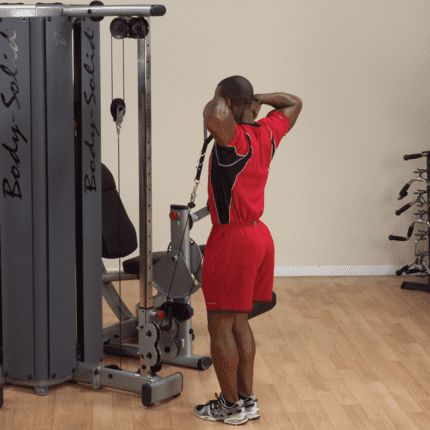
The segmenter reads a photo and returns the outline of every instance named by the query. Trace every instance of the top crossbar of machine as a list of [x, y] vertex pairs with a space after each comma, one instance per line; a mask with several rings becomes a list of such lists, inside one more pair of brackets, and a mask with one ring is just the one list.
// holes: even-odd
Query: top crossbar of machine
[[63, 4], [44, 4], [40, 3], [35, 5], [22, 5], [16, 4], [4, 5], [0, 5], [0, 17], [31, 17], [54, 16], [87, 17], [124, 16], [124, 17], [133, 16], [162, 16], [166, 14], [166, 9], [164, 5], [123, 5], [117, 6], [113, 5], [103, 6], [61, 5]]

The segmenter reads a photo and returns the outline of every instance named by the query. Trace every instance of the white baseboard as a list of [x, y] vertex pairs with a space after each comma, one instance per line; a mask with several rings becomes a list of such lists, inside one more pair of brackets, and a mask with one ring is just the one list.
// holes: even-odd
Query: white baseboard
[[330, 277], [353, 276], [392, 276], [396, 275], [396, 271], [400, 269], [403, 266], [379, 265], [368, 265], [366, 266], [294, 266], [290, 267], [286, 266], [279, 266], [275, 267], [275, 277], [310, 277], [321, 276]]
[[[275, 277], [311, 277], [320, 276], [329, 277], [352, 276], [396, 276], [395, 272], [403, 266], [381, 265], [369, 265], [367, 266], [290, 266], [279, 266], [275, 267]], [[118, 273], [118, 267], [109, 269], [106, 269], [108, 273]]]

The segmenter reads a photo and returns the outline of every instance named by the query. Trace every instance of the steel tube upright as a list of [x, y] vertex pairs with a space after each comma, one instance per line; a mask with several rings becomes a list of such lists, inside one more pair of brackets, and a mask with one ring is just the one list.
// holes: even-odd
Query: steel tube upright
[[[152, 177], [151, 158], [152, 154], [151, 135], [151, 107], [150, 38], [151, 30], [145, 39], [138, 40], [138, 100], [139, 130], [138, 134], [139, 144], [139, 155], [138, 159], [139, 165], [139, 244], [140, 248], [139, 267], [140, 305], [139, 312], [145, 312], [145, 321], [148, 322], [148, 313], [149, 309], [153, 308], [152, 261]], [[143, 357], [140, 357], [140, 363], [142, 376], [145, 363]], [[147, 20], [150, 25], [150, 19], [148, 16]]]

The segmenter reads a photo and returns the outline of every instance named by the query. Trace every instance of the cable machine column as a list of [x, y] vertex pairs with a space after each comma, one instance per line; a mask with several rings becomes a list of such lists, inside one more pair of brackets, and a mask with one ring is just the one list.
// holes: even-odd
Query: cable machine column
[[[151, 158], [152, 154], [151, 147], [151, 86], [150, 63], [150, 36], [151, 32], [149, 32], [145, 39], [138, 39], [138, 99], [139, 121], [139, 195], [139, 238], [140, 248], [139, 271], [140, 295], [140, 305], [138, 319], [140, 327], [148, 321], [147, 311], [153, 307], [153, 287], [152, 283], [153, 279], [152, 264], [152, 177]], [[144, 357], [140, 356], [140, 367], [142, 377], [143, 371], [147, 366], [149, 374], [150, 368], [145, 363]], [[150, 23], [150, 17], [145, 17], [149, 25]], [[139, 344], [142, 345], [142, 343], [139, 338]], [[141, 336], [141, 330], [138, 335]]]

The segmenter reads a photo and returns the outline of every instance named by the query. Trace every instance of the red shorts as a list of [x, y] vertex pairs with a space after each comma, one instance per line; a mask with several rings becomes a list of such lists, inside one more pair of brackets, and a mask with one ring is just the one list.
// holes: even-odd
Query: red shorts
[[248, 313], [252, 311], [253, 303], [271, 303], [274, 279], [274, 242], [267, 226], [262, 221], [258, 220], [245, 224], [232, 223], [214, 227], [210, 233], [204, 253], [204, 260], [202, 270], [202, 288], [208, 310], [222, 310]]

